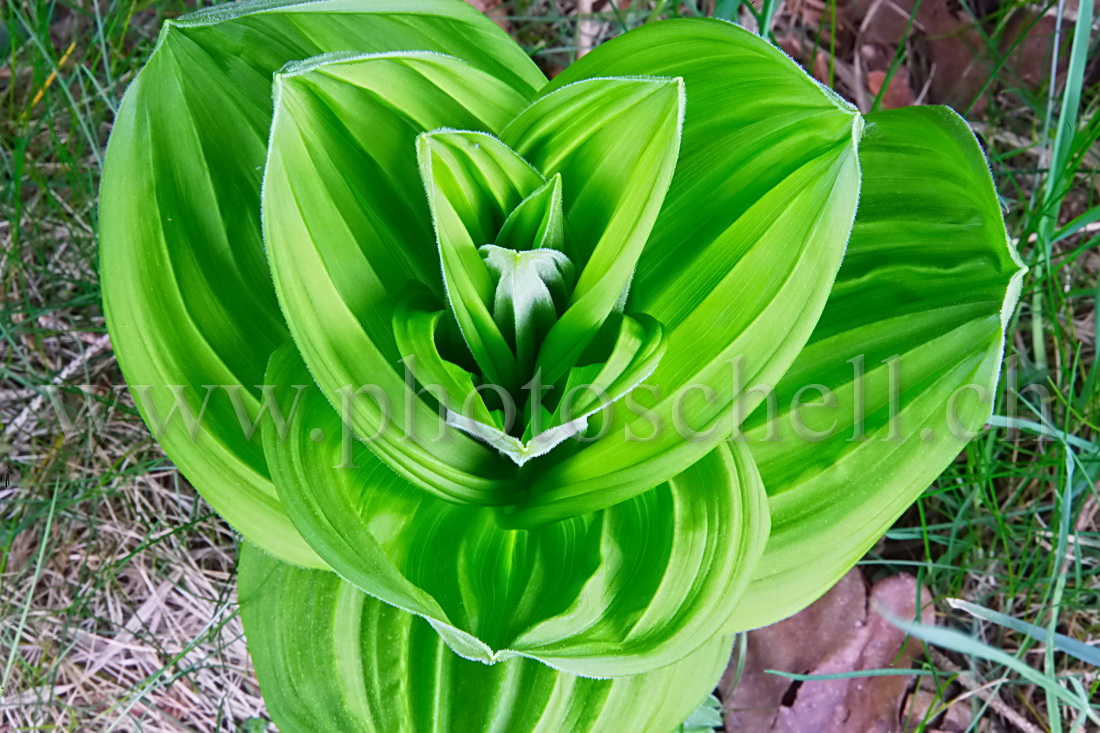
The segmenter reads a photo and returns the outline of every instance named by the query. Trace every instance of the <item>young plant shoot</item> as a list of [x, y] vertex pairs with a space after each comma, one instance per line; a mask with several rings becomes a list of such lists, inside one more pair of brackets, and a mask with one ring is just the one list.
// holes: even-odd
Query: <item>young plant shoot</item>
[[632, 30], [592, 51], [549, 82], [505, 32], [460, 0], [244, 1], [167, 21], [152, 56], [122, 101], [108, 150], [101, 192], [102, 282], [110, 335], [139, 407], [164, 449], [210, 504], [241, 534], [240, 600], [248, 641], [271, 716], [282, 731], [672, 731], [708, 697], [729, 656], [731, 634], [784, 619], [814, 601], [851, 568], [987, 420], [1022, 268], [1006, 234], [986, 160], [965, 122], [945, 107], [924, 107], [862, 115], [761, 38], [725, 21], [664, 20]]

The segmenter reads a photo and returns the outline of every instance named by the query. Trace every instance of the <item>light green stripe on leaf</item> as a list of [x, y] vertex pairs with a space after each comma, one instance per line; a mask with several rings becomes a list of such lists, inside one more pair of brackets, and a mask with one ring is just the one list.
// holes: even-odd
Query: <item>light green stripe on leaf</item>
[[515, 250], [536, 249], [552, 249], [564, 251], [565, 225], [563, 210], [561, 174], [554, 176], [520, 203], [510, 214], [498, 233], [493, 243], [498, 246]]
[[528, 197], [544, 186], [546, 180], [539, 172], [496, 138], [487, 133], [440, 130], [421, 135], [416, 141], [421, 180], [427, 193], [440, 254], [448, 299], [466, 341], [486, 380], [510, 391], [517, 390], [524, 375], [520, 374], [514, 353], [493, 317], [495, 281], [479, 250], [494, 241], [510, 214]]
[[534, 733], [617, 733], [623, 730], [670, 733], [697, 708], [714, 687], [729, 658], [730, 640], [718, 637], [675, 664], [647, 674], [610, 680], [575, 677], [532, 660], [517, 658], [490, 667], [455, 655], [424, 620], [369, 597], [331, 572], [298, 569], [277, 561], [248, 544], [242, 548], [239, 596], [248, 643], [269, 712], [282, 733], [310, 733], [314, 731], [428, 733], [440, 731], [527, 731]]
[[[588, 77], [651, 75], [682, 77], [687, 100], [677, 171], [637, 266], [625, 310], [645, 313], [661, 322], [668, 339], [668, 351], [646, 384], [654, 390], [645, 410], [616, 409], [606, 436], [548, 467], [533, 481], [532, 498], [515, 518], [516, 523], [545, 522], [623, 500], [684, 469], [731, 435], [740, 417], [735, 410], [737, 364], [747, 384], [777, 382], [810, 335], [841, 261], [856, 208], [859, 185], [856, 145], [862, 122], [854, 109], [842, 105], [780, 51], [746, 31], [725, 22], [665, 21], [641, 28], [596, 48], [553, 81], [551, 88], [565, 87]], [[755, 395], [747, 395], [743, 414], [755, 407]]]
[[[604, 511], [576, 517], [533, 530], [503, 529], [494, 510], [444, 502], [402, 479], [357, 442], [350, 445], [356, 469], [340, 468], [344, 450], [339, 418], [317, 390], [305, 393], [284, 442], [272, 428], [263, 436], [280, 494], [300, 531], [341, 576], [377, 598], [428, 618], [457, 652], [488, 663], [519, 655], [534, 657], [571, 672], [595, 676], [618, 676], [645, 672], [676, 661], [712, 637], [724, 624], [752, 575], [769, 530], [765, 494], [746, 446], [722, 446], [669, 483]], [[269, 378], [280, 385], [304, 378], [305, 368], [289, 348], [274, 357]]]
[[[499, 28], [466, 4], [440, 1], [324, 0], [307, 3], [240, 2], [166, 22], [151, 60], [126, 92], [112, 131], [101, 188], [100, 251], [105, 310], [114, 349], [129, 385], [150, 385], [153, 405], [138, 404], [150, 425], [169, 411], [169, 385], [181, 385], [184, 403], [197, 416], [202, 408], [206, 385], [225, 385], [236, 392], [247, 419], [255, 418], [261, 406], [260, 386], [270, 352], [288, 337], [269, 277], [260, 234], [260, 185], [271, 118], [271, 77], [284, 63], [336, 49], [363, 53], [415, 49], [451, 53], [513, 85], [526, 100], [545, 82], [535, 65]], [[208, 502], [234, 527], [272, 553], [290, 562], [318, 566], [320, 560], [292, 529], [270, 483], [259, 438], [246, 438], [235, 406], [223, 389], [209, 399], [200, 436], [193, 441], [184, 423], [176, 419], [155, 437]]]
[[440, 304], [434, 303], [431, 294], [423, 286], [410, 289], [394, 311], [393, 326], [398, 348], [407, 369], [423, 389], [440, 389], [441, 393], [431, 395], [446, 410], [450, 410], [487, 424], [494, 424], [494, 419], [476, 388], [471, 374], [457, 365], [448, 361], [440, 354], [436, 340], [440, 321], [449, 315]]
[[564, 247], [577, 269], [578, 278], [568, 310], [550, 332], [540, 351], [538, 363], [547, 382], [557, 381], [571, 368], [611, 311], [622, 302], [676, 166], [685, 104], [683, 82], [678, 78], [594, 78], [556, 89], [537, 100], [506, 128], [502, 138], [546, 176], [562, 175], [564, 212], [571, 228]]

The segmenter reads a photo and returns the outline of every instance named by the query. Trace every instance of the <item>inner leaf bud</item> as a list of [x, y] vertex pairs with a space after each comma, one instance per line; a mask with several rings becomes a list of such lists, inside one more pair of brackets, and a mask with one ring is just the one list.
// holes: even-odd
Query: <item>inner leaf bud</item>
[[493, 317], [502, 333], [515, 349], [519, 364], [532, 364], [541, 341], [566, 305], [574, 274], [573, 264], [565, 254], [553, 249], [514, 250], [487, 243], [479, 249], [487, 268], [496, 280], [493, 308]]

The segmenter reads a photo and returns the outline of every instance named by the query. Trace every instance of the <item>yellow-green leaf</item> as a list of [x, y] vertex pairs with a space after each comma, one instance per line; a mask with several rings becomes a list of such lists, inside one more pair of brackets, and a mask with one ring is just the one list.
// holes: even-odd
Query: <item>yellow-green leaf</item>
[[[727, 631], [763, 626], [795, 613], [821, 595], [854, 564], [955, 457], [990, 415], [1004, 347], [1004, 327], [1017, 301], [1023, 269], [1005, 231], [988, 166], [968, 125], [947, 107], [922, 107], [872, 114], [860, 155], [864, 181], [859, 213], [846, 259], [815, 334], [776, 389], [777, 418], [769, 423], [764, 407], [747, 422], [745, 436], [760, 464], [774, 524], [757, 577]], [[818, 389], [801, 398], [806, 406], [792, 410], [792, 401], [806, 385], [821, 385], [833, 396], [832, 404], [821, 403]]]

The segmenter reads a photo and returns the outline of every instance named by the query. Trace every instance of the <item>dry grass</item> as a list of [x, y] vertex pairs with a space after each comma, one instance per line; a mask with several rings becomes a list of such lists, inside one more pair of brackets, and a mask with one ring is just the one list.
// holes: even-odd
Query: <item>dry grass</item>
[[[6, 57], [0, 72], [0, 421], [0, 730], [147, 731], [233, 731], [253, 720], [266, 725], [264, 709], [248, 659], [234, 598], [235, 537], [195, 494], [154, 444], [129, 403], [123, 401], [98, 430], [80, 409], [83, 397], [73, 385], [89, 385], [110, 403], [111, 385], [122, 383], [99, 308], [95, 244], [95, 189], [113, 107], [150, 45], [164, 11], [179, 12], [179, 3], [162, 7], [83, 2], [53, 7], [34, 1], [0, 6], [0, 46]], [[52, 385], [72, 424], [67, 431], [45, 386]]]
[[[24, 618], [4, 620], [18, 626], [18, 662], [13, 668], [7, 692], [0, 703], [0, 720], [12, 730], [27, 729], [183, 731], [230, 730], [265, 713], [250, 667], [234, 597], [235, 540], [221, 521], [209, 515], [188, 489], [182, 489], [172, 468], [124, 481], [107, 501], [98, 502], [93, 516], [73, 517], [83, 506], [57, 511], [46, 542], [34, 532], [22, 533], [12, 552], [0, 601], [4, 608], [27, 612]], [[143, 528], [151, 525], [165, 528], [146, 534]], [[36, 549], [48, 547], [51, 551], [40, 556]]]
[[[235, 538], [166, 461], [129, 405], [121, 404], [98, 431], [86, 417], [75, 418], [82, 401], [69, 385], [90, 384], [109, 397], [108, 385], [121, 382], [100, 315], [93, 307], [50, 307], [81, 300], [77, 283], [95, 280], [82, 247], [92, 232], [73, 233], [63, 222], [51, 222], [49, 208], [40, 219], [41, 202], [32, 199], [24, 206], [22, 228], [29, 233], [15, 263], [5, 263], [4, 273], [20, 273], [7, 299], [21, 310], [9, 313], [0, 358], [8, 366], [0, 396], [4, 477], [0, 497], [0, 670], [0, 730], [161, 731], [229, 731], [266, 715], [248, 659], [234, 598]], [[43, 384], [64, 385], [60, 398], [74, 425], [66, 434]], [[12, 254], [10, 226], [0, 231], [5, 254]]]

